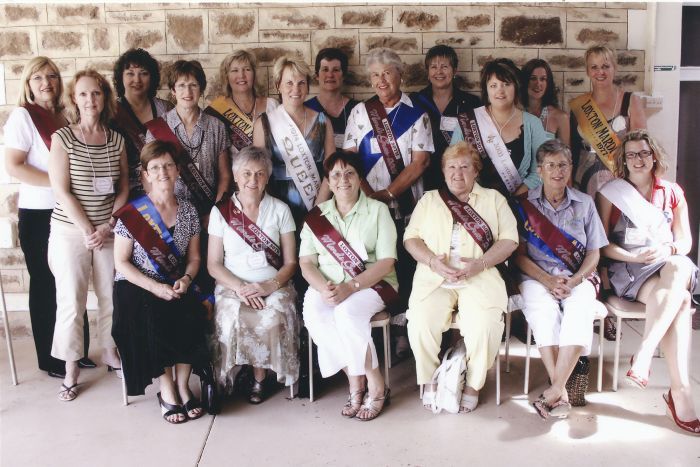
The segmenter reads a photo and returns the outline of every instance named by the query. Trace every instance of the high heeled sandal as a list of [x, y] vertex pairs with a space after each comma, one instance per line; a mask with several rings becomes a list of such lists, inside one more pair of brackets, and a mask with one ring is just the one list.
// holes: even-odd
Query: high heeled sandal
[[463, 393], [462, 392], [459, 409], [459, 413], [469, 413], [475, 410], [478, 404], [478, 395], [471, 395]]
[[[186, 402], [184, 403], [183, 408], [187, 418], [190, 420], [195, 420], [202, 417], [205, 413], [200, 400], [196, 399], [190, 394], [191, 398]], [[189, 413], [197, 409], [200, 409], [199, 413], [193, 416]]]
[[354, 418], [359, 411], [362, 406], [366, 389], [361, 389], [351, 392], [341, 412], [341, 415], [348, 418]]
[[[173, 424], [178, 424], [185, 423], [188, 419], [187, 415], [182, 405], [174, 404], [169, 403], [164, 401], [161, 395], [161, 392], [157, 392], [157, 397], [161, 410], [162, 418], [167, 422]], [[183, 415], [183, 419], [178, 419], [172, 420], [168, 418], [174, 415]]]
[[[626, 374], [625, 379], [628, 385], [642, 389], [646, 389], [648, 385], [648, 379], [651, 372], [649, 371], [646, 378], [641, 376], [636, 373], [630, 368]], [[630, 366], [632, 367], [634, 363], [634, 356], [632, 356], [630, 362]]]
[[689, 421], [683, 421], [678, 418], [676, 413], [675, 406], [674, 402], [672, 398], [671, 390], [669, 388], [668, 394], [663, 394], [662, 396], [667, 405], [667, 416], [672, 419], [679, 428], [693, 435], [700, 436], [700, 420], [698, 419], [693, 420]]
[[262, 403], [265, 397], [264, 390], [264, 381], [258, 381], [253, 378], [254, 382], [251, 388], [248, 399], [249, 403], [256, 405]]
[[[382, 397], [375, 398], [370, 395], [369, 390], [365, 395], [363, 403], [360, 409], [354, 418], [361, 421], [368, 421], [373, 420], [381, 414], [385, 406], [390, 405], [390, 389], [386, 387]], [[369, 416], [363, 419], [359, 416], [363, 413], [367, 413]]]

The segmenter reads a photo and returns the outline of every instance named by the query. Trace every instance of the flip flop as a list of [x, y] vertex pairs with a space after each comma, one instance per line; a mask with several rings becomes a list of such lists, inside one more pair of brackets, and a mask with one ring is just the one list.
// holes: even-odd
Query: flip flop
[[76, 399], [78, 395], [77, 387], [79, 386], [77, 382], [70, 387], [63, 384], [61, 384], [61, 390], [58, 395], [60, 401], [67, 402], [72, 401]]
[[535, 408], [536, 412], [543, 420], [547, 420], [550, 415], [551, 406], [548, 405], [546, 400], [543, 395], [540, 395], [538, 399], [532, 403], [533, 407]]
[[552, 416], [561, 419], [567, 418], [571, 410], [572, 406], [569, 402], [560, 400], [553, 404], [552, 404], [551, 408], [549, 412], [550, 416]]

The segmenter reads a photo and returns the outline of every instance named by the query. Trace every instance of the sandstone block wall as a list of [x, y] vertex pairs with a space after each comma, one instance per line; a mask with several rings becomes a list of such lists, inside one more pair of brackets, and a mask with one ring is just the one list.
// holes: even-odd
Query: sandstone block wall
[[[41, 53], [55, 59], [64, 78], [69, 79], [75, 71], [89, 66], [111, 76], [113, 61], [129, 47], [141, 47], [150, 51], [165, 66], [180, 58], [200, 59], [209, 80], [205, 98], [210, 99], [219, 93], [218, 68], [221, 61], [232, 50], [243, 47], [255, 53], [260, 65], [258, 80], [261, 87], [275, 94], [270, 65], [282, 54], [292, 54], [311, 63], [320, 48], [334, 46], [343, 49], [350, 56], [350, 72], [346, 80], [348, 93], [362, 99], [372, 95], [364, 68], [365, 54], [373, 48], [384, 46], [394, 48], [407, 64], [404, 91], [417, 90], [428, 83], [423, 68], [423, 54], [435, 44], [446, 44], [455, 48], [459, 56], [458, 74], [465, 89], [478, 93], [479, 70], [486, 61], [496, 57], [508, 57], [520, 65], [535, 57], [547, 59], [553, 68], [562, 103], [590, 88], [582, 57], [584, 49], [596, 43], [608, 43], [619, 50], [619, 81], [630, 90], [644, 90], [645, 50], [629, 50], [628, 33], [633, 12], [646, 9], [645, 3], [542, 3], [392, 5], [352, 3], [229, 4], [225, 3], [141, 3], [121, 4], [99, 3], [65, 5], [47, 4], [0, 4], [0, 63], [4, 68], [5, 103], [0, 103], [0, 144], [2, 140], [1, 127], [16, 102], [20, 86], [19, 80], [25, 61]], [[30, 283], [16, 238], [17, 184], [6, 175], [3, 163], [0, 169], [0, 274], [6, 291], [26, 291]]]

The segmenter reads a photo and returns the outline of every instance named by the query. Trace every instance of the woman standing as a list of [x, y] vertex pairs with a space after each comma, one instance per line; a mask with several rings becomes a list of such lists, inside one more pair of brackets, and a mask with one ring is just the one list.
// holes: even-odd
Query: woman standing
[[71, 401], [77, 397], [78, 365], [83, 349], [83, 314], [85, 309], [90, 275], [98, 302], [97, 324], [99, 341], [103, 349], [102, 359], [111, 369], [120, 369], [121, 365], [111, 333], [112, 317], [112, 289], [114, 266], [112, 227], [113, 223], [112, 214], [125, 203], [128, 195], [127, 165], [123, 136], [107, 127], [117, 108], [110, 85], [104, 77], [95, 70], [78, 71], [68, 86], [66, 103], [72, 124], [55, 132], [52, 137], [49, 161], [49, 176], [57, 201], [52, 216], [47, 259], [56, 279], [57, 314], [51, 355], [66, 361], [66, 375], [58, 398], [63, 401]]
[[231, 160], [235, 160], [235, 156], [245, 147], [252, 145], [253, 139], [253, 129], [256, 121], [263, 113], [272, 111], [279, 105], [277, 101], [269, 97], [259, 96], [256, 90], [257, 62], [255, 55], [245, 50], [237, 50], [225, 57], [220, 66], [220, 82], [225, 90], [225, 95], [214, 99], [204, 112], [221, 120], [228, 129], [231, 142], [230, 150]]
[[134, 199], [141, 196], [145, 193], [141, 172], [140, 153], [145, 143], [147, 130], [145, 124], [153, 119], [161, 117], [173, 107], [172, 103], [155, 97], [160, 84], [160, 72], [158, 62], [145, 50], [138, 48], [128, 50], [118, 58], [114, 66], [113, 79], [117, 96], [117, 111], [114, 121], [114, 126], [125, 138], [126, 151], [129, 170], [129, 199]]
[[521, 71], [521, 82], [522, 102], [525, 110], [540, 119], [549, 139], [558, 139], [569, 146], [570, 139], [569, 116], [558, 107], [557, 90], [555, 86], [552, 72], [548, 63], [541, 59], [532, 59], [525, 64]]
[[337, 149], [342, 149], [345, 131], [350, 113], [360, 101], [341, 95], [345, 75], [348, 70], [348, 60], [347, 55], [337, 48], [324, 48], [318, 52], [315, 62], [315, 73], [318, 80], [320, 90], [319, 95], [305, 102], [306, 106], [317, 112], [323, 112], [331, 120], [334, 136], [334, 144]]

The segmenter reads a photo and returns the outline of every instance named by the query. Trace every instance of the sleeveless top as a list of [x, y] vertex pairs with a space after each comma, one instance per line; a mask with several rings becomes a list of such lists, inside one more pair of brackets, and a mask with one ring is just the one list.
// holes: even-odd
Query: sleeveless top
[[[482, 158], [483, 167], [479, 175], [478, 182], [482, 187], [494, 189], [500, 192], [505, 198], [510, 199], [511, 195], [508, 190], [495, 167], [490, 157]], [[514, 140], [505, 144], [510, 154], [511, 159], [516, 168], [520, 166], [524, 157], [524, 125], [520, 126], [520, 135]]]

